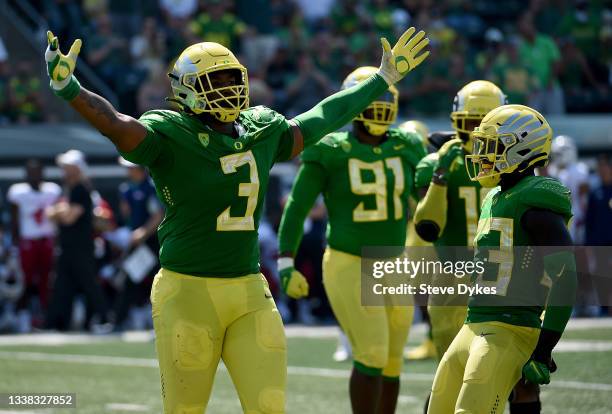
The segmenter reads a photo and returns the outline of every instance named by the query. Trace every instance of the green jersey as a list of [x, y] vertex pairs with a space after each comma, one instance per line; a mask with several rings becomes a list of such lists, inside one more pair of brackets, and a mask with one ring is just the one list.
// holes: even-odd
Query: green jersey
[[259, 272], [258, 224], [261, 215], [271, 167], [275, 162], [290, 158], [293, 142], [290, 125], [283, 116], [268, 108], [258, 106], [241, 112], [236, 126], [239, 137], [235, 138], [216, 132], [205, 125], [196, 117], [172, 111], [155, 110], [145, 113], [139, 120], [149, 132], [144, 140], [133, 152], [121, 154], [128, 160], [148, 167], [155, 184], [158, 195], [166, 207], [165, 217], [158, 229], [161, 267], [174, 271], [195, 276], [234, 277]]
[[[481, 203], [481, 201], [490, 189], [481, 187], [480, 183], [470, 180], [465, 167], [465, 159], [457, 160], [458, 164], [457, 168], [449, 173], [447, 184], [447, 199], [446, 224], [439, 238], [434, 242], [434, 246], [472, 246], [476, 232]], [[425, 188], [429, 186], [438, 161], [438, 153], [433, 153], [422, 159], [417, 166], [415, 180], [415, 188]]]
[[414, 167], [425, 154], [425, 150], [417, 135], [391, 128], [385, 142], [377, 146], [361, 143], [351, 132], [339, 132], [328, 135], [317, 144], [305, 150], [302, 156], [303, 163], [292, 191], [287, 208], [284, 213], [279, 236], [280, 250], [296, 252], [302, 232], [303, 221], [319, 193], [323, 194], [328, 213], [327, 239], [330, 247], [351, 254], [361, 256], [363, 246], [404, 246], [405, 242], [408, 211], [408, 200], [413, 191]]
[[572, 217], [570, 191], [555, 179], [547, 177], [529, 176], [504, 192], [498, 187], [492, 190], [484, 200], [475, 241], [475, 260], [485, 261], [484, 272], [476, 277], [475, 282], [481, 286], [496, 287], [496, 295], [481, 295], [473, 296], [469, 299], [467, 322], [499, 321], [521, 326], [540, 327], [540, 317], [544, 306], [534, 306], [533, 298], [546, 298], [551, 284], [550, 278], [545, 274], [541, 257], [535, 255], [530, 245], [530, 237], [521, 225], [521, 219], [524, 213], [531, 209], [542, 209], [549, 210], [561, 215], [568, 221]]

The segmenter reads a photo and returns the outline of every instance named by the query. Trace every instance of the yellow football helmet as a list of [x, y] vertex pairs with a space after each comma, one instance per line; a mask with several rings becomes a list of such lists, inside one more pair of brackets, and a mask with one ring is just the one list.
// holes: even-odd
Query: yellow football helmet
[[398, 126], [399, 129], [406, 132], [413, 132], [418, 134], [421, 138], [423, 145], [427, 147], [428, 143], [429, 131], [428, 127], [422, 122], [417, 120], [410, 120], [404, 122]]
[[521, 105], [504, 105], [493, 110], [487, 114], [478, 127], [473, 130], [474, 147], [471, 155], [466, 155], [466, 166], [471, 180], [480, 182], [484, 187], [493, 187], [498, 184], [503, 174], [524, 171], [530, 167], [546, 165], [551, 151], [552, 129], [544, 117], [534, 109]]
[[459, 90], [453, 101], [453, 110], [450, 116], [453, 129], [457, 131], [458, 135], [465, 143], [465, 150], [470, 151], [472, 147], [471, 139], [470, 135], [474, 128], [479, 125], [484, 116], [493, 109], [506, 104], [507, 100], [501, 89], [491, 82], [482, 80], [477, 80], [469, 83]]
[[[221, 122], [233, 122], [238, 116], [241, 110], [249, 108], [249, 94], [247, 70], [237, 59], [231, 51], [218, 43], [208, 42], [202, 42], [190, 46], [183, 51], [176, 61], [169, 75], [174, 96], [173, 100], [183, 109], [187, 108], [195, 114], [209, 113]], [[211, 78], [211, 74], [219, 71], [235, 71], [236, 80], [234, 85], [226, 86], [215, 85]]]
[[[361, 121], [369, 133], [376, 136], [384, 134], [395, 121], [397, 116], [399, 92], [395, 86], [391, 85], [386, 93], [368, 106], [364, 111], [354, 118], [354, 121]], [[370, 66], [364, 66], [358, 68], [349, 74], [343, 82], [342, 89], [347, 89], [365, 80], [378, 71], [378, 68]]]

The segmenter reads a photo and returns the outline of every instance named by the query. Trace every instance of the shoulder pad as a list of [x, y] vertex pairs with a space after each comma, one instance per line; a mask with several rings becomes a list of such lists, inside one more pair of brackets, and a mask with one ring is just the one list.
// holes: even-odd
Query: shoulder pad
[[242, 112], [241, 114], [244, 118], [246, 120], [256, 125], [266, 125], [275, 124], [284, 121], [285, 119], [283, 115], [267, 107], [261, 105], [259, 106], [252, 107]]
[[152, 110], [144, 113], [139, 119], [139, 121], [149, 128], [168, 136], [172, 136], [173, 130], [175, 131], [176, 127], [185, 123], [184, 116], [180, 113], [170, 110]]
[[555, 178], [538, 176], [532, 178], [528, 184], [521, 191], [521, 202], [526, 205], [532, 207], [550, 210], [569, 218], [572, 214], [571, 205], [571, 197], [570, 190]]
[[314, 162], [323, 163], [323, 158], [328, 154], [337, 151], [338, 149], [350, 151], [350, 144], [348, 141], [348, 134], [345, 132], [336, 132], [327, 135], [320, 140], [315, 144], [307, 148], [303, 151], [301, 159], [306, 162]]

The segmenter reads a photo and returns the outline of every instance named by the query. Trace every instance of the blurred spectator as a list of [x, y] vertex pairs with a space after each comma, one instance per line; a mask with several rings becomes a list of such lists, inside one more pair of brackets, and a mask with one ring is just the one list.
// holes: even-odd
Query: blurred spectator
[[108, 0], [83, 0], [83, 11], [86, 17], [90, 21], [94, 21], [100, 16], [109, 13], [108, 6]]
[[530, 72], [535, 75], [538, 81], [538, 87], [530, 96], [528, 105], [546, 114], [560, 114], [565, 112], [563, 93], [558, 83], [557, 78], [560, 66], [560, 53], [554, 41], [550, 36], [537, 32], [533, 23], [533, 17], [529, 14], [524, 14], [519, 21], [518, 28], [522, 38], [519, 48], [519, 52], [520, 60], [529, 65]]
[[0, 64], [6, 64], [6, 63], [8, 60], [8, 53], [5, 46], [3, 41], [1, 37], [0, 38]]
[[482, 73], [484, 78], [490, 78], [492, 75], [492, 69], [496, 63], [501, 60], [505, 60], [506, 57], [504, 51], [504, 36], [501, 30], [491, 26], [485, 33], [485, 45], [484, 49], [478, 52], [475, 59], [477, 70]]
[[394, 39], [393, 22], [392, 14], [394, 9], [389, 5], [387, 0], [373, 0], [370, 5], [368, 12], [368, 15], [372, 18], [374, 29], [377, 31], [378, 35], [390, 39]]
[[43, 0], [44, 15], [49, 23], [49, 29], [67, 44], [71, 44], [76, 38], [81, 38], [83, 33], [82, 29], [84, 26], [79, 2], [75, 0]]
[[572, 38], [563, 38], [560, 42], [561, 55], [560, 78], [569, 112], [576, 108], [588, 109], [593, 112], [599, 111], [597, 107], [601, 104], [601, 98], [607, 93], [606, 88], [603, 84], [598, 83], [584, 54], [576, 45]]
[[8, 93], [9, 74], [8, 57], [8, 53], [3, 42], [0, 36], [0, 126], [9, 122], [10, 118], [9, 117], [10, 103]]
[[169, 15], [173, 18], [180, 19], [187, 19], [193, 16], [197, 10], [198, 6], [198, 0], [159, 0], [159, 4], [161, 9], [165, 14]]
[[17, 123], [24, 124], [34, 122], [40, 122], [44, 120], [42, 89], [40, 77], [36, 71], [32, 62], [27, 60], [22, 60], [16, 64], [15, 71], [9, 79], [8, 88], [8, 93], [11, 109], [13, 113], [12, 117]]
[[[31, 328], [31, 317], [33, 313], [35, 324], [40, 327], [43, 315], [48, 305], [49, 287], [49, 276], [52, 270], [56, 227], [45, 214], [45, 209], [56, 203], [61, 194], [61, 188], [55, 183], [42, 181], [43, 177], [42, 166], [39, 161], [31, 159], [26, 164], [26, 182], [13, 184], [8, 190], [7, 199], [11, 206], [11, 224], [13, 245], [19, 249], [20, 261], [25, 280], [25, 291], [17, 304], [20, 332], [28, 332]], [[39, 303], [33, 303], [36, 298]]]
[[601, 8], [593, 2], [586, 0], [573, 0], [573, 6], [566, 11], [559, 24], [558, 33], [560, 35], [572, 38], [576, 45], [584, 54], [588, 61], [594, 61], [599, 56], [600, 50], [600, 45], [599, 38], [601, 26]]
[[609, 246], [612, 246], [612, 164], [609, 155], [601, 155], [597, 161], [597, 167], [600, 183], [589, 193], [588, 206], [586, 213], [586, 243], [589, 247], [591, 260], [591, 268], [596, 291], [599, 297], [599, 303], [606, 306], [608, 316], [612, 316], [612, 279], [610, 272], [612, 265], [612, 257]]
[[[589, 192], [587, 208], [585, 215], [586, 219], [586, 244], [589, 246], [612, 246], [612, 163], [609, 155], [600, 155], [597, 160], [597, 171], [599, 178], [599, 184]], [[607, 251], [607, 257], [597, 260], [602, 264], [606, 262], [607, 266], [601, 266], [600, 269], [606, 269], [606, 274], [609, 278], [610, 263], [611, 257]]]
[[92, 187], [86, 175], [87, 167], [83, 153], [77, 150], [71, 150], [57, 156], [57, 163], [64, 171], [65, 198], [47, 210], [48, 217], [59, 225], [59, 243], [61, 251], [59, 255], [54, 286], [46, 322], [47, 327], [52, 329], [65, 330], [69, 329], [72, 315], [72, 307], [75, 296], [79, 292], [84, 294], [88, 305], [96, 316], [90, 327], [94, 331], [108, 328], [103, 325], [106, 321], [106, 307], [101, 289], [96, 279], [93, 234], [93, 214]]
[[245, 33], [247, 28], [245, 24], [236, 17], [230, 10], [229, 4], [232, 2], [226, 0], [208, 0], [206, 3], [206, 11], [198, 16], [190, 25], [193, 36], [193, 43], [205, 41], [219, 43], [229, 48], [235, 52], [239, 51], [241, 36]]
[[589, 172], [586, 164], [578, 161], [578, 152], [574, 138], [564, 135], [553, 138], [551, 149], [551, 162], [548, 168], [548, 174], [558, 179], [570, 190], [572, 201], [572, 210], [573, 216], [570, 227], [570, 232], [575, 244], [580, 245], [584, 244], [584, 237], [585, 213], [589, 189]]
[[[131, 231], [131, 237], [128, 252], [132, 252], [142, 246], [146, 246], [157, 260], [159, 249], [156, 233], [157, 228], [163, 217], [162, 207], [156, 196], [155, 188], [144, 167], [132, 163], [120, 157], [119, 163], [127, 168], [129, 181], [122, 184], [119, 189], [120, 193], [120, 207], [122, 215]], [[155, 264], [143, 279], [138, 280], [131, 275], [126, 276], [116, 304], [115, 325], [118, 330], [123, 328], [132, 306], [141, 307], [148, 303], [148, 296], [153, 275], [157, 272], [159, 265]]]
[[515, 41], [509, 41], [504, 46], [504, 51], [503, 55], [499, 55], [491, 69], [489, 78], [500, 87], [507, 97], [509, 103], [514, 104], [527, 104], [531, 92], [537, 89], [539, 84], [537, 79], [530, 71], [526, 64], [520, 59], [517, 42]]
[[265, 106], [270, 107], [274, 105], [274, 96], [272, 90], [267, 86], [265, 82], [259, 79], [255, 78], [250, 80], [249, 87], [249, 95], [250, 105], [253, 106], [261, 105]]
[[146, 17], [143, 23], [142, 31], [131, 39], [130, 44], [130, 51], [131, 59], [135, 67], [147, 71], [151, 71], [153, 67], [159, 65], [161, 60], [166, 54], [166, 40], [164, 31], [158, 30], [158, 24], [154, 17]]
[[285, 109], [287, 100], [286, 88], [290, 81], [291, 77], [295, 76], [296, 68], [294, 61], [289, 53], [289, 49], [284, 46], [280, 46], [276, 51], [268, 65], [265, 71], [265, 80], [267, 84], [271, 89], [274, 96], [274, 100], [277, 108]]
[[87, 59], [104, 81], [113, 88], [118, 89], [119, 85], [119, 80], [125, 76], [125, 72], [128, 66], [127, 53], [127, 40], [116, 34], [113, 30], [111, 18], [107, 13], [98, 17], [95, 23], [95, 29], [91, 37], [86, 44], [88, 48]]
[[293, 81], [288, 85], [287, 92], [287, 97], [290, 103], [290, 106], [287, 111], [287, 115], [291, 117], [306, 111], [311, 108], [318, 102], [327, 96], [331, 93], [331, 84], [329, 79], [319, 70], [314, 65], [311, 57], [306, 54], [303, 54], [298, 57], [298, 68], [297, 75]]
[[152, 64], [146, 80], [140, 87], [138, 91], [137, 102], [137, 107], [138, 115], [150, 110], [164, 108], [168, 106], [166, 99], [170, 94], [170, 90], [165, 68], [162, 63], [158, 61], [156, 64]]
[[335, 0], [295, 0], [296, 4], [299, 6], [306, 21], [309, 25], [314, 26], [323, 19], [327, 18], [330, 13]]
[[[249, 73], [258, 73], [266, 64], [271, 58], [278, 46], [279, 40], [276, 33], [279, 29], [281, 23], [275, 13], [286, 13], [286, 8], [280, 9], [278, 5], [268, 0], [237, 1], [237, 13], [240, 19], [248, 25], [249, 29], [243, 37], [243, 53], [245, 57], [245, 64], [249, 69]], [[290, 2], [286, 3], [290, 6]]]

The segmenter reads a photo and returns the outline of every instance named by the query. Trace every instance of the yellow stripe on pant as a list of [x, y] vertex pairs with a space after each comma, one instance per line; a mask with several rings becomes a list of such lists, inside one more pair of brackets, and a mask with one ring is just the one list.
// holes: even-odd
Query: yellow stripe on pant
[[437, 370], [433, 384], [429, 405], [428, 414], [499, 414], [503, 413], [506, 402], [511, 391], [522, 375], [522, 368], [530, 357], [537, 343], [540, 330], [536, 328], [516, 326], [500, 322], [465, 323], [442, 358]]
[[325, 252], [323, 259], [323, 280], [325, 289], [333, 311], [341, 327], [346, 334], [351, 344], [354, 360], [367, 367], [382, 369], [382, 375], [389, 377], [398, 377], [401, 372], [403, 362], [402, 355], [412, 321], [414, 310], [413, 306], [394, 306], [390, 298], [387, 306], [361, 306], [361, 257], [345, 253], [328, 247]]
[[282, 321], [263, 275], [255, 274], [234, 278], [195, 277], [161, 269], [154, 279], [151, 295], [157, 352], [160, 366], [162, 395], [165, 414], [202, 414], [206, 409], [218, 364], [222, 358], [233, 380], [244, 412], [251, 414], [281, 414], [285, 412], [286, 362], [286, 341]]

